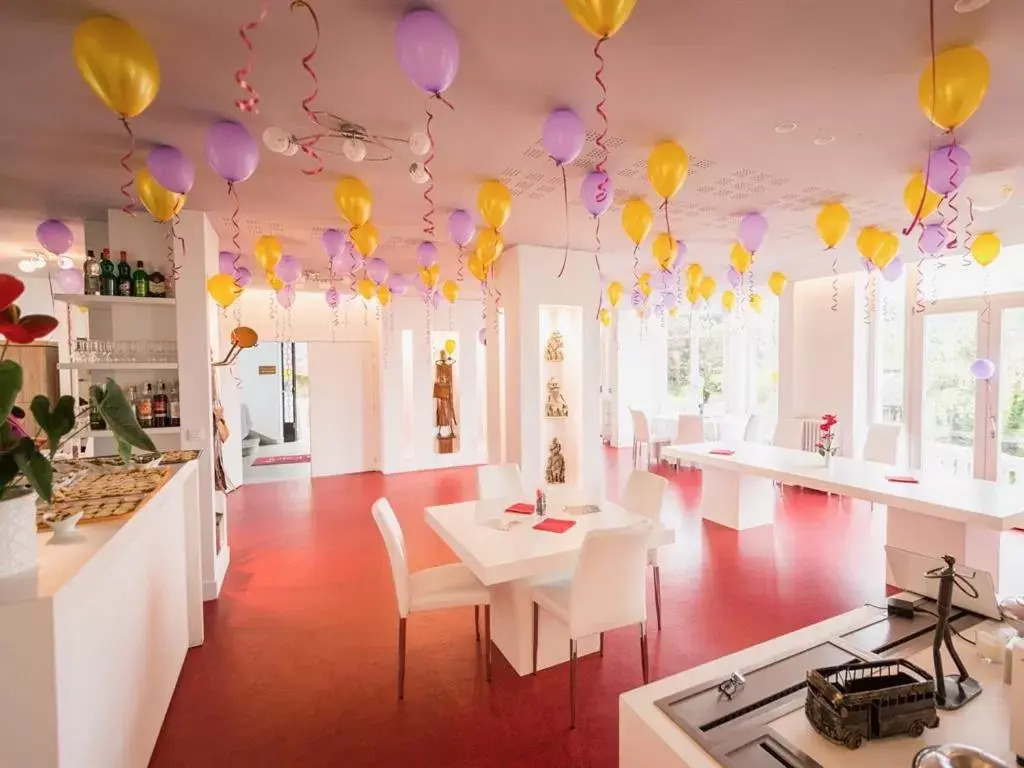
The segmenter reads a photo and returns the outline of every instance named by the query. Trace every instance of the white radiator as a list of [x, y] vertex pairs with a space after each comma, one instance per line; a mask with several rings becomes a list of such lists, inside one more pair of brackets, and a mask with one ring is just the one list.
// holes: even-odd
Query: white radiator
[[803, 419], [801, 447], [804, 451], [816, 452], [820, 434], [820, 429], [821, 419]]

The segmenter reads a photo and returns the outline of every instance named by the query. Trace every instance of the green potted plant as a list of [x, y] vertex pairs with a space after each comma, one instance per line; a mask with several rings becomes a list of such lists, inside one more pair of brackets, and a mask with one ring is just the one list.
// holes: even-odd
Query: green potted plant
[[90, 391], [90, 404], [78, 410], [74, 398], [64, 394], [54, 404], [44, 395], [38, 395], [31, 401], [30, 409], [40, 429], [37, 436], [29, 436], [12, 413], [23, 385], [23, 374], [20, 364], [5, 357], [10, 344], [30, 344], [48, 335], [57, 327], [57, 319], [46, 315], [23, 315], [15, 302], [24, 291], [24, 283], [12, 276], [0, 273], [0, 333], [5, 339], [0, 356], [0, 451], [0, 578], [31, 570], [36, 564], [36, 495], [49, 503], [53, 498], [53, 478], [52, 459], [63, 445], [88, 426], [88, 419], [79, 427], [79, 418], [93, 406], [98, 409], [115, 437], [119, 453], [127, 460], [133, 447], [153, 451], [156, 447], [138, 424], [133, 411], [123, 392], [113, 380], [108, 379], [105, 386], [93, 386]]

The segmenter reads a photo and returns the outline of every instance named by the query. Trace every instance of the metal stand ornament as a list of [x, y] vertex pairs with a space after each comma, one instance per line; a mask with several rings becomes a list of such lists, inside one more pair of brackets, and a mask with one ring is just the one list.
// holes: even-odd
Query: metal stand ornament
[[[938, 620], [933, 641], [933, 661], [935, 673], [936, 692], [935, 696], [937, 708], [944, 710], [957, 710], [979, 695], [982, 689], [979, 683], [971, 678], [954, 645], [949, 620], [952, 607], [953, 589], [957, 588], [971, 598], [979, 598], [979, 592], [968, 579], [955, 571], [955, 558], [949, 555], [943, 555], [945, 565], [926, 572], [926, 578], [939, 580], [939, 586], [936, 611]], [[958, 671], [958, 675], [943, 676], [942, 649], [943, 645]]]

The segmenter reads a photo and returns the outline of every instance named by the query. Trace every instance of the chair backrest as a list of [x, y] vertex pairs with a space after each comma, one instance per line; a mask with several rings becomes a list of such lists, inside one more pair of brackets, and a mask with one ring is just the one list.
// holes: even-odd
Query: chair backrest
[[778, 420], [773, 434], [772, 445], [779, 447], [799, 450], [803, 449], [803, 430], [804, 420], [795, 418], [785, 418]]
[[581, 547], [579, 559], [573, 578], [569, 609], [569, 633], [571, 638], [578, 638], [646, 621], [646, 556], [653, 527], [652, 523], [645, 520], [623, 528], [595, 530], [588, 532]]
[[749, 426], [750, 422], [747, 418], [737, 415], [729, 415], [719, 420], [717, 432], [717, 440], [727, 442], [737, 442], [746, 439], [745, 431]]
[[630, 409], [632, 419], [634, 436], [634, 441], [639, 442], [650, 442], [650, 430], [648, 420], [646, 415], [642, 410]]
[[522, 500], [524, 496], [524, 490], [519, 467], [516, 463], [482, 465], [477, 468], [478, 499], [499, 499]]
[[868, 429], [863, 451], [863, 460], [883, 463], [895, 466], [899, 463], [899, 458], [902, 429], [900, 424], [872, 423]]
[[410, 603], [409, 596], [409, 570], [402, 530], [391, 506], [387, 500], [382, 497], [373, 504], [372, 511], [374, 519], [384, 541], [390, 561], [398, 606], [399, 616], [403, 618], [408, 616]]
[[678, 416], [677, 433], [675, 439], [675, 444], [686, 444], [701, 443], [705, 441], [705, 436], [704, 417], [701, 415], [684, 414]]
[[664, 492], [668, 485], [668, 481], [663, 477], [650, 472], [639, 470], [633, 470], [627, 480], [621, 502], [622, 506], [630, 511], [641, 515], [659, 524]]
[[758, 442], [761, 435], [761, 417], [753, 413], [749, 418], [744, 429], [742, 439], [746, 442]]

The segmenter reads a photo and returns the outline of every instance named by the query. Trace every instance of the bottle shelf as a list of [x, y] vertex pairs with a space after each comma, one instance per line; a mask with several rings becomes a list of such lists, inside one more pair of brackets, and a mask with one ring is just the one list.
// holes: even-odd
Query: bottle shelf
[[[153, 435], [160, 435], [179, 434], [181, 431], [181, 426], [176, 427], [143, 428], [143, 430], [146, 434]], [[85, 434], [89, 437], [96, 438], [114, 438], [113, 432], [109, 430], [87, 430]]]
[[58, 293], [53, 295], [55, 300], [82, 307], [111, 306], [132, 306], [155, 305], [172, 307], [176, 305], [176, 298], [135, 297], [71, 294]]
[[133, 370], [138, 371], [161, 370], [174, 370], [178, 369], [178, 364], [173, 362], [77, 362], [75, 363], [62, 363], [58, 366], [60, 370]]

